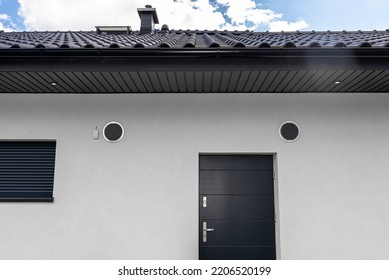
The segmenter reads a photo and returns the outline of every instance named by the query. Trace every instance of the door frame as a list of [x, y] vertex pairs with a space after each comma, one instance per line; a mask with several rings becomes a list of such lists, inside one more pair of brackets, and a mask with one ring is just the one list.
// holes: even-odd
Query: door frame
[[276, 256], [276, 260], [281, 260], [281, 247], [280, 224], [279, 198], [278, 175], [278, 154], [275, 152], [199, 152], [197, 156], [197, 170], [198, 174], [197, 191], [197, 217], [196, 226], [198, 234], [197, 239], [197, 258], [199, 261], [200, 251], [200, 245], [199, 241], [201, 236], [199, 236], [200, 232], [199, 228], [200, 208], [200, 156], [226, 156], [233, 155], [237, 156], [242, 155], [258, 156], [265, 155], [269, 155], [273, 156], [273, 167], [274, 185], [273, 183], [274, 191], [274, 200], [275, 222], [275, 236]]

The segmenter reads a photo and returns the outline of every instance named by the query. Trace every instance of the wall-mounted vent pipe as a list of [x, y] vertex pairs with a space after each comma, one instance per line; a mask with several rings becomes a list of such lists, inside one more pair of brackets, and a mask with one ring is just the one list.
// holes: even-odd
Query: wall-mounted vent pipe
[[289, 121], [285, 122], [280, 126], [279, 132], [282, 139], [287, 142], [294, 142], [299, 138], [300, 134], [300, 129], [298, 125], [295, 122]]

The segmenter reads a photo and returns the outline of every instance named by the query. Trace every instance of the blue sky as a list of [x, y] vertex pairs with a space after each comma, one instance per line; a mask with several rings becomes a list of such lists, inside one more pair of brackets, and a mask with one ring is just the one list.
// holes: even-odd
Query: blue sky
[[22, 29], [23, 27], [23, 20], [19, 17], [17, 13], [18, 13], [19, 3], [15, 0], [0, 0], [0, 15], [7, 15], [8, 19], [4, 18], [4, 16], [0, 16], [0, 22], [2, 22], [2, 25], [6, 27], [12, 28], [16, 28], [18, 27]]
[[7, 31], [16, 30], [93, 30], [95, 25], [130, 25], [135, 29], [139, 29], [139, 19], [136, 13], [136, 8], [150, 3], [157, 8], [161, 24], [166, 23], [172, 28], [179, 29], [247, 29], [261, 31], [271, 30], [269, 31], [318, 30], [384, 30], [389, 28], [389, 19], [387, 15], [389, 8], [389, 0], [256, 0], [130, 0], [106, 0], [102, 1], [98, 0], [0, 0], [0, 28]]

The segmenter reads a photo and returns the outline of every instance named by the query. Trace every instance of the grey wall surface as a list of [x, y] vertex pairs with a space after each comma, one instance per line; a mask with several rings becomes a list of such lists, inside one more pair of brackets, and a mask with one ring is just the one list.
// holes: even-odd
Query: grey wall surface
[[[160, 95], [0, 95], [0, 139], [57, 139], [57, 153], [54, 193], [55, 203], [0, 203], [0, 259], [198, 259], [198, 153], [274, 153], [277, 165], [276, 173], [278, 244], [278, 259], [389, 259], [389, 166], [388, 162], [389, 154], [389, 96], [384, 94], [273, 94], [249, 95], [245, 94], [215, 95], [170, 94]], [[97, 126], [99, 130], [109, 121], [119, 121], [125, 128], [125, 136], [119, 143], [108, 143], [103, 139], [93, 140], [92, 131]], [[278, 127], [287, 119], [300, 124], [302, 135], [296, 143], [285, 143], [279, 136]]]

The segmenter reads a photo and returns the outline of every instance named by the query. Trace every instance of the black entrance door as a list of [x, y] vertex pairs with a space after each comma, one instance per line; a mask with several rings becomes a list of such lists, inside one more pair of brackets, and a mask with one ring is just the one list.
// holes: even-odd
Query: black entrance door
[[273, 161], [273, 157], [269, 155], [200, 155], [199, 163], [200, 167], [199, 205], [200, 209], [199, 230], [199, 259], [240, 260], [259, 259], [270, 260], [276, 258], [275, 239], [274, 196]]

